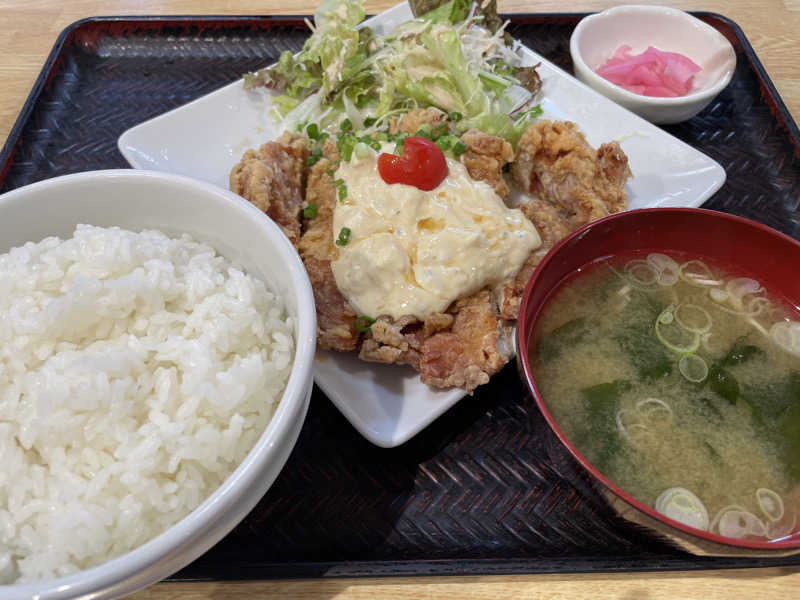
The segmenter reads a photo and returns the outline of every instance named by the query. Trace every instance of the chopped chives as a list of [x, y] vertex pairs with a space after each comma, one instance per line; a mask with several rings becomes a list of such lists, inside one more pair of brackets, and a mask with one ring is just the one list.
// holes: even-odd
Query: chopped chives
[[309, 219], [313, 219], [317, 217], [318, 208], [316, 204], [309, 202], [307, 206], [303, 210], [303, 214], [304, 218]]
[[340, 231], [337, 239], [335, 243], [339, 246], [343, 246], [347, 245], [350, 239], [351, 234], [351, 230], [347, 227], [343, 227]]
[[353, 326], [356, 331], [363, 333], [365, 333], [369, 331], [372, 324], [375, 323], [375, 319], [365, 315], [359, 315], [354, 321]]

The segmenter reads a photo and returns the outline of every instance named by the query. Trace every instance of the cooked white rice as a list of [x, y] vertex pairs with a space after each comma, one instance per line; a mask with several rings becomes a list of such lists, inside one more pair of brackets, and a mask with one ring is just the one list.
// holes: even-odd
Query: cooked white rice
[[234, 470], [260, 436], [274, 412], [289, 375], [294, 349], [291, 321], [279, 299], [208, 246], [188, 238], [172, 239], [157, 231], [136, 232], [79, 225], [72, 239], [48, 238], [39, 243], [29, 243], [0, 256], [0, 583], [31, 582], [63, 576], [104, 562], [146, 542], [192, 511]]

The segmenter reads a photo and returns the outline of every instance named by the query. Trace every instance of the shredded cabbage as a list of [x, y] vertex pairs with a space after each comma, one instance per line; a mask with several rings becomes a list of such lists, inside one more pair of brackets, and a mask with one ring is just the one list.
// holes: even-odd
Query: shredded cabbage
[[436, 107], [445, 112], [460, 114], [455, 133], [460, 134], [472, 128], [505, 138], [515, 145], [524, 130], [542, 111], [533, 101], [540, 85], [534, 67], [523, 66], [518, 44], [507, 45], [504, 27], [489, 28], [498, 15], [485, 14], [474, 4], [465, 0], [451, 0], [416, 18], [402, 24], [386, 36], [377, 36], [367, 27], [355, 28], [365, 16], [362, 0], [326, 0], [317, 8], [312, 34], [297, 55], [285, 50], [276, 64], [245, 76], [245, 88], [264, 86], [282, 92], [273, 99], [274, 114], [290, 129], [316, 122], [320, 129], [335, 131], [346, 117], [359, 132], [368, 130], [367, 122], [382, 122], [388, 117], [416, 108]]

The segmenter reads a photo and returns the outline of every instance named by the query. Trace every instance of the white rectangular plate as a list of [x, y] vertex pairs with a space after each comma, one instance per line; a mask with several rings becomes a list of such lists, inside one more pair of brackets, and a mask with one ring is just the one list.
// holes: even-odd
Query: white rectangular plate
[[[619, 141], [628, 158], [634, 176], [627, 188], [630, 209], [663, 206], [695, 207], [700, 205], [725, 183], [725, 172], [717, 162], [597, 93], [534, 52], [524, 48], [525, 64], [541, 63], [543, 118], [575, 121], [593, 146], [613, 140]], [[246, 150], [278, 137], [283, 128], [269, 116], [270, 91], [246, 92], [239, 80], [201, 98], [129, 129], [118, 140], [119, 149], [133, 167], [182, 174], [211, 182], [227, 189], [230, 171]], [[392, 448], [410, 439], [464, 396], [463, 390], [434, 390], [421, 383], [417, 374], [411, 368], [360, 362], [354, 355], [319, 351], [315, 367], [315, 381], [359, 432], [376, 445]], [[413, 16], [404, 2], [364, 22], [379, 34], [384, 34]]]

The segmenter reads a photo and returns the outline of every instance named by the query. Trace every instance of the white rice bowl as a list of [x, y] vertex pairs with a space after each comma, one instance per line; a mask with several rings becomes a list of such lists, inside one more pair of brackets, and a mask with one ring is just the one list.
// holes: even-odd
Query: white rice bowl
[[120, 229], [79, 225], [72, 240], [53, 238], [15, 248], [0, 257], [0, 565], [0, 584], [35, 582], [65, 576], [108, 561], [152, 539], [195, 509], [233, 472], [264, 431], [279, 402], [292, 367], [294, 325], [280, 299], [211, 248], [188, 237], [170, 238], [156, 231], [133, 232]]

